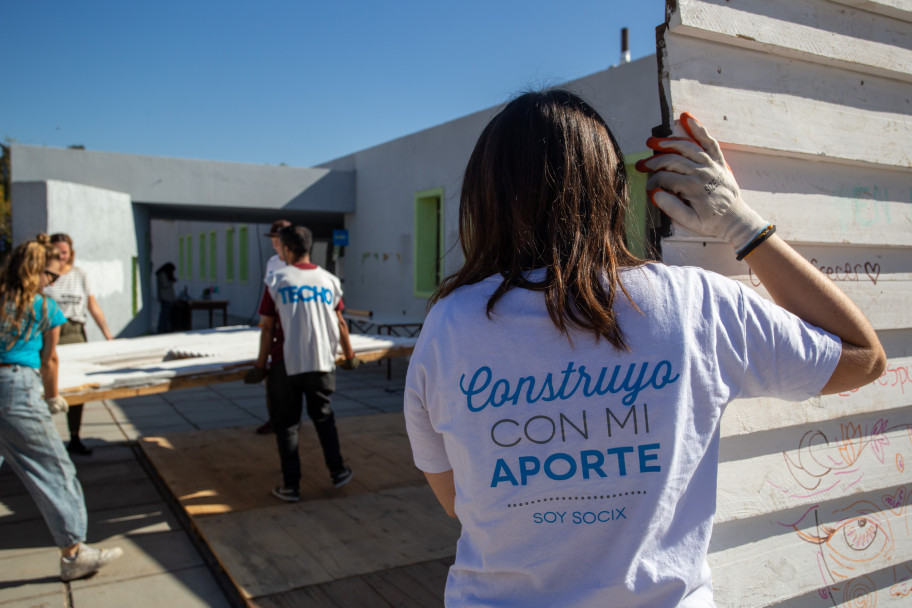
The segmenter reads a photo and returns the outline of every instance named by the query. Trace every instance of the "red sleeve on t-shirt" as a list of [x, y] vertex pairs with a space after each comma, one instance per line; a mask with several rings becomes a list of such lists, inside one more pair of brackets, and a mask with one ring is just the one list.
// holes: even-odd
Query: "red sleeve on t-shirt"
[[343, 300], [340, 298], [335, 310], [340, 311], [344, 311], [345, 307]]
[[281, 324], [281, 320], [277, 313], [274, 301], [267, 288], [264, 291], [258, 311], [261, 316], [273, 317], [275, 321], [273, 337], [273, 342], [270, 351], [270, 356], [273, 363], [283, 359], [283, 353], [284, 333]]
[[269, 292], [268, 288], [264, 288], [264, 292], [261, 301], [258, 311], [261, 316], [277, 317], [277, 313], [274, 301]]

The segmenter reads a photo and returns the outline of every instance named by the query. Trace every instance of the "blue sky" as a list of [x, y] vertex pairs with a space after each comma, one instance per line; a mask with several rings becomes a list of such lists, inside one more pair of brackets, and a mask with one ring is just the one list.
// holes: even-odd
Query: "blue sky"
[[664, 18], [664, 0], [462, 0], [457, 2], [340, 0], [320, 3], [307, 1], [161, 0], [157, 2], [42, 0], [2, 0], [4, 75], [0, 85], [0, 137], [21, 143], [62, 147], [79, 143], [93, 150], [252, 163], [310, 166], [501, 103], [523, 88], [556, 84], [607, 68], [620, 60], [620, 28], [628, 26], [633, 59], [655, 53], [654, 29]]

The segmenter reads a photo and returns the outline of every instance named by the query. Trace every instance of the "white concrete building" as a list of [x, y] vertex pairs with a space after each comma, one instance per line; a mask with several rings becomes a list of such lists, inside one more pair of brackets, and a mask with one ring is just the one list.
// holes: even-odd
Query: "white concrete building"
[[[206, 288], [217, 288], [215, 299], [228, 299], [232, 322], [255, 321], [264, 265], [273, 250], [264, 235], [272, 221], [282, 218], [311, 227], [317, 240], [314, 259], [343, 277], [347, 306], [410, 319], [424, 318], [428, 298], [441, 278], [457, 269], [462, 259], [457, 242], [457, 214], [462, 173], [479, 133], [499, 108], [492, 108], [310, 168], [260, 166], [18, 145], [12, 145], [13, 239], [18, 242], [40, 231], [69, 233], [74, 239], [78, 264], [88, 269], [99, 288], [99, 301], [116, 335], [135, 336], [153, 330], [158, 316], [153, 271], [169, 260], [178, 267], [178, 289], [198, 299]], [[605, 117], [631, 162], [639, 158], [652, 127], [661, 123], [655, 55], [563, 84], [584, 97]], [[348, 230], [348, 247], [333, 248], [333, 230]]]
[[[715, 526], [709, 553], [716, 602], [723, 607], [910, 606], [912, 591], [912, 438], [912, 100], [912, 4], [907, 0], [740, 0], [680, 0], [668, 3], [667, 22], [657, 35], [660, 57], [643, 58], [566, 84], [591, 101], [613, 128], [629, 163], [642, 155], [649, 130], [686, 110], [698, 117], [720, 141], [745, 199], [800, 253], [858, 304], [877, 331], [889, 359], [880, 379], [860, 389], [795, 403], [769, 398], [734, 401], [721, 419]], [[323, 239], [331, 228], [347, 227], [351, 240], [336, 270], [345, 277], [348, 306], [408, 317], [422, 315], [435, 280], [459, 267], [460, 255], [454, 250], [461, 173], [477, 136], [496, 107], [309, 169], [264, 168], [13, 146], [13, 235], [19, 240], [39, 229], [72, 231], [80, 261], [110, 279], [103, 306], [140, 307], [136, 316], [109, 312], [113, 328], [124, 333], [148, 328], [149, 262], [161, 263], [189, 241], [195, 252], [217, 222], [247, 222], [250, 252], [264, 225], [280, 213], [320, 228]], [[665, 262], [709, 268], [766, 294], [746, 263], [736, 261], [728, 244], [681, 231], [662, 244]], [[248, 288], [254, 301], [259, 287], [248, 262]], [[642, 194], [642, 178], [633, 172], [634, 191]], [[205, 284], [187, 277], [198, 291]], [[636, 220], [630, 231], [643, 232]]]

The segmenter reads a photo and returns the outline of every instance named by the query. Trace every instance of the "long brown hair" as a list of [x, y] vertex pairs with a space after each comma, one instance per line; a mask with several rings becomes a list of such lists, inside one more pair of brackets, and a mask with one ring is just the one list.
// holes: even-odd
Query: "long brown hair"
[[38, 324], [37, 331], [43, 331], [47, 322], [46, 300], [42, 300], [41, 317], [33, 320], [32, 309], [35, 297], [40, 288], [41, 275], [45, 272], [49, 259], [57, 259], [58, 253], [50, 244], [47, 234], [38, 234], [35, 239], [24, 242], [17, 246], [9, 256], [0, 272], [0, 331], [0, 341], [7, 351], [20, 337], [27, 336], [34, 322]]
[[[462, 269], [443, 280], [431, 303], [464, 286], [498, 273], [503, 279], [487, 303], [487, 314], [490, 319], [498, 299], [515, 286], [543, 292], [547, 310], [556, 327], [569, 338], [572, 327], [606, 338], [617, 350], [628, 349], [613, 309], [618, 288], [629, 297], [619, 279], [619, 268], [645, 263], [628, 250], [625, 240], [625, 214], [628, 204], [627, 176], [620, 148], [603, 119], [583, 99], [563, 89], [524, 93], [512, 101], [488, 123], [475, 146], [466, 169], [460, 198], [459, 239], [466, 258]], [[524, 273], [535, 268], [547, 268], [546, 277], [539, 283], [524, 278]]]

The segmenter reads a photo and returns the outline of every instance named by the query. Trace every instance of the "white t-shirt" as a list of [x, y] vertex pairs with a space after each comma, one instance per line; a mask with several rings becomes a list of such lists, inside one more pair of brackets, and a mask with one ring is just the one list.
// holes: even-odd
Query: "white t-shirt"
[[43, 293], [55, 301], [66, 318], [70, 320], [85, 324], [88, 319], [88, 296], [97, 296], [94, 287], [85, 271], [78, 267], [73, 266], [70, 271], [60, 276], [55, 283], [44, 288]]
[[283, 268], [286, 266], [286, 262], [281, 259], [278, 254], [274, 254], [267, 260], [266, 267], [265, 276], [264, 280], [268, 279], [274, 272]]
[[630, 352], [618, 352], [606, 341], [575, 331], [572, 345], [555, 328], [545, 308], [542, 293], [513, 288], [496, 304], [490, 321], [485, 314], [486, 301], [500, 282], [499, 275], [457, 290], [430, 311], [409, 364], [404, 413], [417, 467], [436, 474], [453, 469], [456, 489], [455, 509], [463, 528], [446, 587], [446, 606], [627, 607], [713, 606], [711, 578], [706, 559], [715, 505], [720, 416], [730, 400], [767, 395], [798, 401], [817, 394], [833, 372], [842, 348], [838, 339], [810, 325], [728, 279], [699, 269], [653, 265], [622, 271], [622, 279], [641, 313], [619, 293], [616, 309]]
[[339, 320], [335, 310], [341, 309], [342, 293], [340, 280], [333, 274], [315, 265], [286, 265], [267, 277], [265, 283], [279, 316], [284, 334], [283, 352], [287, 375], [316, 371], [325, 372], [333, 371], [340, 338]]

